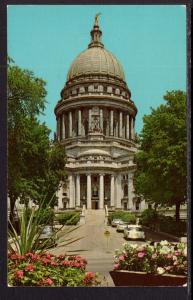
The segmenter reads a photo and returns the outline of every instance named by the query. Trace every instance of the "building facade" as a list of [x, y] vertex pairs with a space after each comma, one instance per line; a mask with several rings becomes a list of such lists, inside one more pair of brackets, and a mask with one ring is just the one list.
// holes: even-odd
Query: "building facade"
[[135, 141], [135, 120], [137, 112], [137, 108], [131, 98], [131, 93], [126, 83], [122, 66], [114, 55], [105, 49], [101, 39], [102, 33], [98, 24], [97, 16], [91, 34], [91, 41], [86, 50], [79, 54], [70, 67], [65, 85], [61, 92], [61, 98], [58, 102], [55, 108], [55, 112], [57, 123], [57, 139], [64, 145], [67, 157], [66, 171], [68, 175], [68, 179], [59, 191], [59, 201], [58, 205], [59, 209], [71, 209], [85, 205], [89, 209], [103, 209], [106, 204], [109, 208], [135, 210], [140, 210], [141, 203], [134, 193], [133, 178], [136, 166], [133, 160], [135, 152], [137, 151]]

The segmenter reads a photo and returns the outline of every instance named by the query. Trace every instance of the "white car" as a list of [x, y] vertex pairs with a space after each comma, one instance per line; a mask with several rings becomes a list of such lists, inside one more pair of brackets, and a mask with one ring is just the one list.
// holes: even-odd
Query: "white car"
[[126, 239], [141, 240], [145, 240], [145, 234], [141, 226], [139, 225], [128, 225], [127, 228], [124, 229], [124, 238]]
[[123, 220], [120, 219], [113, 219], [111, 222], [111, 226], [114, 227], [116, 227], [119, 223], [119, 222]]
[[126, 229], [128, 225], [128, 222], [120, 221], [117, 225], [117, 229], [115, 229], [119, 232], [123, 232], [125, 228]]

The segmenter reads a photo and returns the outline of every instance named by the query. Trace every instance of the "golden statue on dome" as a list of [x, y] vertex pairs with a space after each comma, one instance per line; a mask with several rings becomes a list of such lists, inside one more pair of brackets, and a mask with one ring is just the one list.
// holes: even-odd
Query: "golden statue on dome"
[[101, 14], [102, 13], [97, 13], [95, 17], [95, 24], [93, 25], [98, 26], [98, 21], [99, 17]]

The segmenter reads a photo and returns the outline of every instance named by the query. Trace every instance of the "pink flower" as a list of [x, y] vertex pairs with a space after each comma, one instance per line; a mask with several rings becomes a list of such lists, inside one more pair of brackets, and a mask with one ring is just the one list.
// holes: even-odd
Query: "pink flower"
[[83, 280], [86, 285], [89, 285], [96, 281], [95, 274], [92, 272], [88, 272]]
[[175, 255], [178, 256], [180, 256], [181, 253], [179, 251], [175, 251]]
[[13, 254], [9, 257], [13, 260], [16, 260], [20, 257], [16, 254]]
[[57, 266], [59, 264], [54, 261], [51, 261], [50, 265], [53, 266]]
[[123, 255], [119, 257], [120, 262], [121, 261], [124, 261], [125, 259], [125, 257]]
[[23, 270], [19, 270], [15, 272], [15, 276], [19, 279], [23, 279], [24, 275], [24, 274]]
[[34, 272], [35, 266], [34, 266], [31, 264], [30, 264], [25, 267], [25, 271]]
[[49, 262], [50, 264], [50, 260], [46, 258], [44, 258], [43, 257], [42, 261], [46, 266]]
[[120, 264], [119, 263], [115, 263], [117, 264], [114, 264], [114, 268], [115, 270], [120, 268]]
[[167, 257], [169, 259], [173, 258], [172, 257], [172, 254], [168, 254]]
[[145, 254], [144, 252], [140, 252], [136, 255], [140, 258], [142, 258], [146, 255]]
[[92, 272], [88, 272], [87, 271], [86, 276], [90, 277], [94, 277], [96, 275]]
[[48, 278], [46, 279], [44, 279], [43, 282], [45, 284], [52, 285], [53, 283], [52, 279]]
[[29, 257], [33, 257], [35, 255], [32, 253], [28, 253], [24, 256]]

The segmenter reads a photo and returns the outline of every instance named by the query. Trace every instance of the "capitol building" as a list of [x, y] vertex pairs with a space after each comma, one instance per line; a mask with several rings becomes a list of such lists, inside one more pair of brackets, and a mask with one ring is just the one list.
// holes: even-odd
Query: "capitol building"
[[56, 103], [55, 112], [57, 123], [57, 138], [62, 145], [64, 145], [67, 158], [66, 167], [67, 180], [60, 189], [58, 193], [58, 209], [73, 209], [83, 207], [84, 204], [87, 209], [103, 209], [106, 204], [111, 209], [122, 209], [134, 211], [140, 210], [140, 202], [139, 197], [136, 197], [133, 184], [133, 179], [136, 168], [134, 161], [134, 155], [137, 150], [135, 139], [135, 121], [137, 112], [137, 108], [131, 98], [131, 92], [126, 83], [123, 69], [119, 61], [110, 51], [106, 50], [102, 42], [102, 32], [98, 23], [98, 16], [96, 16], [93, 28], [91, 31], [91, 40], [87, 49], [80, 53], [75, 59], [71, 65], [67, 75], [67, 80], [61, 92], [61, 99]]

